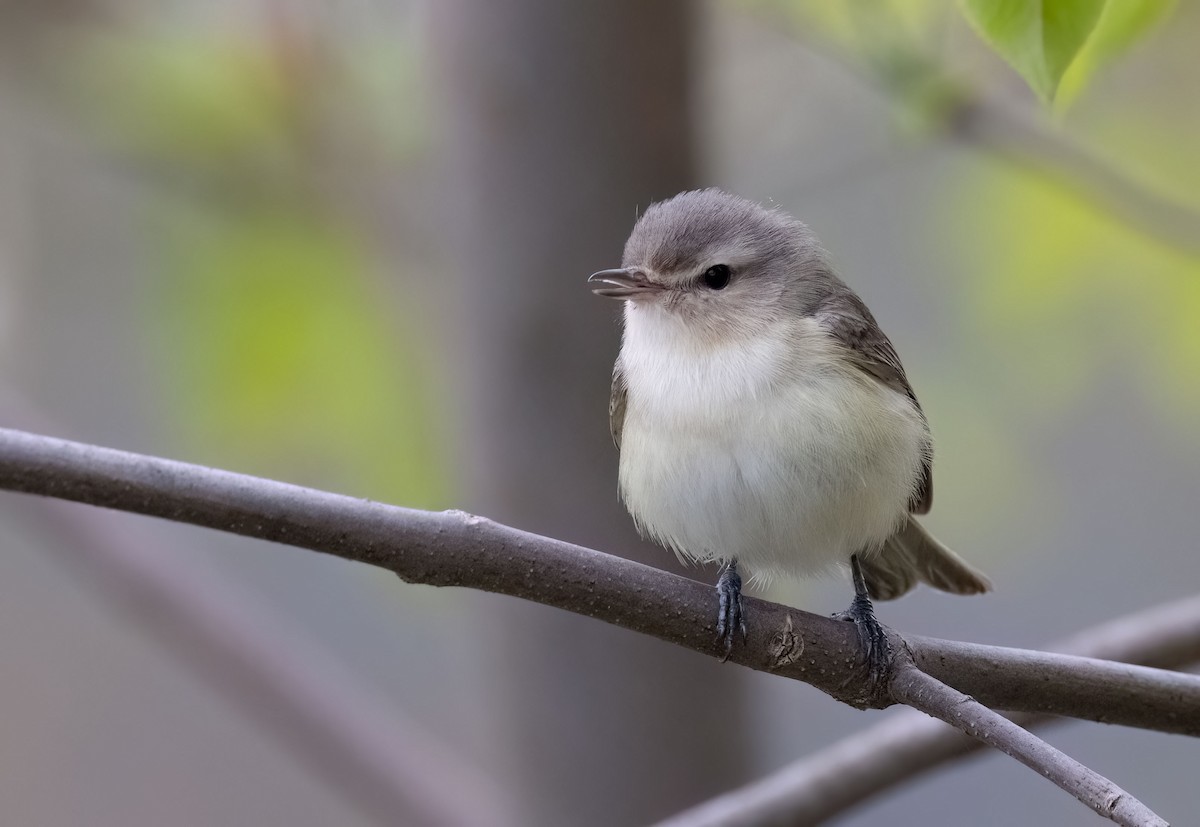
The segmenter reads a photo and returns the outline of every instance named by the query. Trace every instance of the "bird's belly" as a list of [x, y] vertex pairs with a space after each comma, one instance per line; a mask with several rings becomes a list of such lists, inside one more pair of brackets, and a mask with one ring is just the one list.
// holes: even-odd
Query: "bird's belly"
[[819, 571], [858, 552], [875, 550], [895, 529], [904, 515], [919, 474], [927, 437], [924, 422], [908, 400], [870, 380], [832, 376], [818, 385], [794, 387], [790, 392], [696, 408], [694, 415], [665, 411], [631, 399], [623, 435], [620, 474], [621, 495], [642, 531], [683, 556], [698, 560], [738, 559], [749, 573], [760, 578]]

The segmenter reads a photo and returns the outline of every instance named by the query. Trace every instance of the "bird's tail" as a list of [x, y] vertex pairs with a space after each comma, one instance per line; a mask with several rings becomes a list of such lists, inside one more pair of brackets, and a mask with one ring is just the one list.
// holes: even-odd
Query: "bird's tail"
[[883, 600], [894, 599], [906, 593], [919, 581], [946, 592], [965, 595], [982, 593], [991, 590], [991, 584], [987, 577], [972, 567], [931, 535], [911, 516], [906, 516], [904, 524], [885, 544], [878, 554], [865, 556], [861, 561], [868, 592], [872, 598]]

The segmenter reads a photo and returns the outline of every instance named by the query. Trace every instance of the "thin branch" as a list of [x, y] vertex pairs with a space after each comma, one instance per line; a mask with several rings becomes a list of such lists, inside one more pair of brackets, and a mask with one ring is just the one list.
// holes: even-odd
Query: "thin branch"
[[1200, 661], [1200, 593], [1105, 622], [1048, 646], [1047, 650], [1085, 657], [1105, 659], [1167, 669], [1179, 669]]
[[[1103, 723], [1117, 722], [1134, 727], [1155, 728], [1152, 723], [1162, 717], [1176, 717], [1177, 732], [1200, 736], [1200, 683], [1195, 676], [1117, 662], [1051, 653], [910, 636], [906, 638], [919, 669], [957, 688], [987, 686], [987, 704], [993, 708], [1078, 717]], [[1079, 694], [1090, 695], [1088, 715], [1074, 715]], [[1029, 669], [1039, 676], [1041, 684], [1035, 691], [1027, 678]]]
[[324, 650], [235, 583], [191, 561], [164, 554], [150, 538], [140, 535], [128, 520], [119, 521], [110, 512], [77, 508], [59, 500], [45, 500], [32, 512], [63, 552], [62, 558], [87, 584], [131, 616], [172, 654], [246, 713], [291, 755], [365, 817], [381, 825], [514, 824], [515, 807], [507, 793], [371, 687], [353, 677]]
[[813, 827], [862, 803], [870, 795], [897, 785], [928, 768], [983, 748], [983, 743], [931, 717], [911, 709], [901, 709], [875, 725], [866, 728], [762, 778], [701, 803], [660, 823], [655, 827], [724, 827], [734, 824], [744, 827]]
[[[51, 498], [36, 502], [21, 514], [31, 516], [38, 531], [52, 540], [47, 547], [92, 592], [129, 617], [187, 667], [244, 712], [288, 753], [365, 817], [382, 824], [442, 825], [486, 823], [500, 825], [514, 824], [516, 805], [505, 790], [433, 733], [330, 658], [329, 653], [236, 582], [186, 557], [163, 554], [142, 524], [99, 509], [80, 509], [65, 501]], [[46, 418], [12, 388], [4, 388], [3, 417], [44, 424]]]
[[1134, 797], [1110, 781], [984, 705], [922, 671], [909, 661], [898, 667], [891, 681], [891, 693], [897, 700], [954, 726], [963, 732], [1009, 755], [1049, 779], [1103, 816], [1127, 827], [1168, 827], [1167, 823]]
[[[863, 803], [866, 799], [954, 759], [981, 751], [985, 744], [913, 709], [898, 710], [880, 723], [857, 732], [795, 762], [770, 775], [705, 802], [672, 818], [667, 824], [707, 827], [729, 824], [735, 818], [743, 825], [785, 824], [796, 827], [818, 824]], [[1170, 669], [1200, 662], [1200, 594], [1104, 623], [1047, 648], [1053, 651]], [[1027, 728], [1063, 722], [1064, 718], [1019, 712], [1010, 719]]]
[[882, 92], [893, 106], [929, 105], [928, 93], [935, 88], [942, 90], [937, 99], [942, 108], [923, 111], [943, 136], [990, 155], [1023, 172], [1051, 182], [1079, 201], [1118, 220], [1125, 228], [1191, 257], [1200, 256], [1200, 208], [1167, 195], [1132, 176], [1121, 167], [1026, 111], [965, 84], [960, 76], [951, 76], [938, 60], [908, 39], [906, 26], [886, 26], [874, 32], [887, 32], [887, 42], [874, 44], [882, 50], [859, 61], [840, 47], [821, 43], [797, 28], [791, 14], [772, 14], [769, 7], [763, 11], [772, 27], [792, 32], [800, 48], [824, 62], [837, 65], [868, 86]]
[[[1033, 735], [1014, 722], [918, 669], [908, 652], [902, 652], [895, 667], [889, 689], [892, 697], [914, 709], [928, 728], [952, 733], [954, 744], [969, 743], [992, 746], [1041, 774], [1100, 814], [1120, 824], [1147, 827], [1168, 824], [1117, 785]], [[873, 754], [876, 744], [860, 737], [844, 741], [821, 754], [832, 760], [830, 765], [805, 761], [807, 773], [794, 785], [791, 769], [673, 816], [655, 827], [715, 827], [719, 825], [813, 825], [834, 812], [827, 806], [830, 800], [846, 801], [853, 794], [857, 774], [866, 771], [881, 774], [904, 772], [894, 751], [884, 763]], [[948, 730], [941, 722], [955, 727]]]
[[[463, 512], [433, 513], [406, 509], [233, 473], [0, 428], [0, 487], [141, 513], [311, 549], [389, 569], [407, 581], [440, 586], [462, 586], [514, 596], [586, 615], [718, 658], [724, 653], [715, 639], [712, 590], [707, 585], [617, 557], [510, 528]], [[732, 662], [805, 682], [847, 703], [861, 707], [885, 707], [894, 702], [886, 696], [864, 694], [863, 665], [853, 625], [762, 600], [747, 598], [750, 632], [745, 644], [734, 647]], [[958, 667], [959, 689], [987, 704], [1000, 697], [1018, 711], [1040, 711], [1046, 685], [1039, 668], [1019, 666], [1002, 695], [994, 692], [985, 669]], [[1087, 687], [1060, 714], [1125, 724], [1129, 710], [1107, 708], [1110, 692]], [[1198, 735], [1196, 710], [1182, 702], [1161, 720], [1133, 719], [1139, 727]], [[1158, 681], [1177, 688], [1180, 676], [1143, 670], [1130, 685], [1141, 689]], [[966, 645], [945, 657], [944, 669], [955, 660], [991, 656], [993, 649]], [[1130, 675], [1109, 668], [1107, 681], [1131, 681]]]
[[1193, 256], [1200, 256], [1200, 212], [1149, 187], [1095, 153], [1016, 108], [977, 96], [965, 96], [948, 111], [945, 126], [947, 134], [964, 143], [986, 150], [1020, 169], [1042, 177], [1075, 194], [1081, 202], [1108, 213], [1126, 227], [1175, 250]]

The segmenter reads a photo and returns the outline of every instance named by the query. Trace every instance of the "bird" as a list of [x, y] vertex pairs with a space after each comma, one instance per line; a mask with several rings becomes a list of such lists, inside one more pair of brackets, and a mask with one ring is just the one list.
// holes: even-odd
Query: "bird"
[[621, 348], [612, 373], [609, 412], [611, 434], [619, 452], [618, 494], [641, 533], [690, 563], [718, 562], [716, 637], [728, 659], [737, 635], [746, 640], [741, 571], [754, 583], [785, 577], [806, 577], [848, 565], [855, 593], [849, 608], [838, 617], [854, 622], [872, 681], [884, 674], [892, 653], [871, 601], [898, 598], [921, 581], [946, 592], [967, 595], [990, 591], [989, 579], [932, 536], [916, 519], [932, 506], [932, 443], [928, 423], [895, 349], [861, 298], [837, 276], [811, 229], [788, 214], [715, 188], [686, 191], [650, 206], [637, 219], [624, 248], [621, 267], [598, 271], [588, 278], [595, 294], [624, 302]]

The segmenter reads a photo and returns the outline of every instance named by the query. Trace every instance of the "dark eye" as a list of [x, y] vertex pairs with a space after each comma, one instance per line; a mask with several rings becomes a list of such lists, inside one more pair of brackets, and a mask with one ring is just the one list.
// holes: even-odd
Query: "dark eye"
[[713, 290], [720, 290], [725, 288], [729, 283], [731, 276], [731, 271], [728, 265], [720, 264], [713, 266], [706, 270], [702, 277], [703, 283], [709, 288]]

